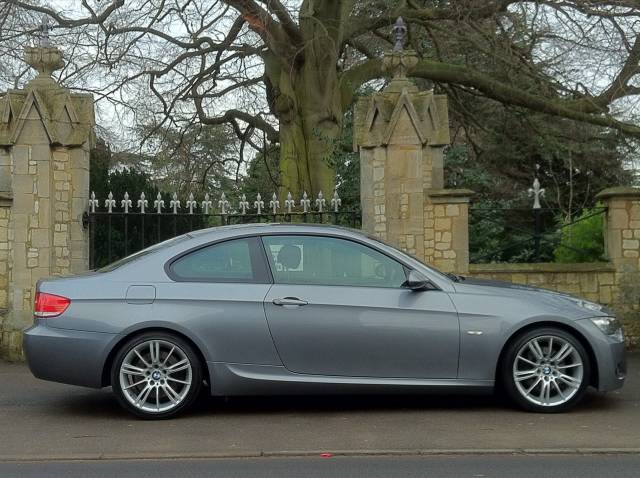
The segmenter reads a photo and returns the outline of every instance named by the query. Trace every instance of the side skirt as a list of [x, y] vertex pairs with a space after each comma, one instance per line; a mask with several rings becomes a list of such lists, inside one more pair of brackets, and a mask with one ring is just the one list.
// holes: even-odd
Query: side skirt
[[371, 394], [448, 393], [491, 393], [494, 386], [494, 380], [440, 379], [379, 378], [369, 377], [353, 377], [310, 375], [294, 373], [281, 366], [237, 364], [214, 362], [207, 362], [209, 370], [212, 395], [227, 396], [244, 395], [329, 394]]

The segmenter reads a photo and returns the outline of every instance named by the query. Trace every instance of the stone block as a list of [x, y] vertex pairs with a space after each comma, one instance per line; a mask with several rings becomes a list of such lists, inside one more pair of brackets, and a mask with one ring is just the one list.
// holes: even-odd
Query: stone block
[[446, 206], [446, 216], [449, 217], [456, 217], [460, 215], [460, 209], [459, 205], [453, 204]]

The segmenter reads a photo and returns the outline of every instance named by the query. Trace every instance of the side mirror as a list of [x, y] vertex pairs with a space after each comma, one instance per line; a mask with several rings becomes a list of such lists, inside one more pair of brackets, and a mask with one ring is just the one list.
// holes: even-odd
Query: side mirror
[[410, 270], [407, 276], [407, 279], [403, 285], [405, 287], [411, 290], [416, 291], [432, 290], [436, 288], [431, 281], [419, 272], [414, 270]]

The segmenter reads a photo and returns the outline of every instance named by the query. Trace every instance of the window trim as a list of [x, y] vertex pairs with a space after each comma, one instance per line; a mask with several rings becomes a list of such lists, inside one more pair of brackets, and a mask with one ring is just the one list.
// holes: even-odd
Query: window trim
[[[248, 234], [239, 236], [227, 237], [201, 244], [186, 250], [167, 260], [164, 265], [164, 270], [168, 277], [175, 282], [192, 283], [228, 283], [267, 284], [273, 284], [273, 277], [264, 252], [260, 238], [255, 234]], [[222, 244], [226, 242], [231, 242], [238, 240], [248, 240], [250, 259], [251, 265], [254, 270], [254, 279], [235, 279], [231, 278], [219, 280], [208, 278], [201, 279], [184, 277], [177, 274], [172, 268], [173, 264], [182, 258], [190, 254], [206, 248]]]
[[[373, 250], [402, 266], [405, 274], [406, 279], [408, 276], [408, 272], [415, 269], [403, 261], [368, 243], [351, 237], [347, 237], [336, 234], [329, 234], [309, 232], [301, 232], [297, 233], [287, 232], [279, 232], [273, 233], [265, 232], [258, 235], [262, 244], [262, 249], [270, 271], [271, 279], [273, 284], [282, 285], [292, 285], [322, 287], [355, 287], [381, 289], [402, 290], [410, 290], [403, 286], [397, 287], [366, 285], [351, 285], [300, 283], [288, 283], [276, 282], [273, 270], [272, 257], [267, 249], [267, 245], [264, 240], [265, 237], [276, 237], [281, 236], [296, 237], [305, 236], [327, 238], [342, 240], [354, 243]], [[441, 290], [435, 283], [434, 286]]]

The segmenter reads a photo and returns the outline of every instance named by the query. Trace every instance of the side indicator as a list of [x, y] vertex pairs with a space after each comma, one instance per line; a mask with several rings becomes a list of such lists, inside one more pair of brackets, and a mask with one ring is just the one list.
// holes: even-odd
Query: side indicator
[[469, 335], [473, 335], [478, 336], [483, 334], [483, 331], [475, 330], [470, 330], [466, 332]]

